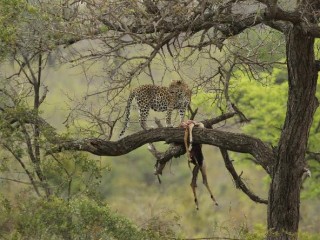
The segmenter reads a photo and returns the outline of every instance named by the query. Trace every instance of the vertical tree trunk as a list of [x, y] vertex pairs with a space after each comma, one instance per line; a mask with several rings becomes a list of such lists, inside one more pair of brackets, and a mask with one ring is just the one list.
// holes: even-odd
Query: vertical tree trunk
[[299, 222], [300, 191], [302, 175], [306, 166], [305, 156], [309, 132], [315, 111], [318, 105], [318, 101], [315, 96], [317, 80], [317, 73], [314, 52], [314, 38], [306, 35], [303, 31], [300, 26], [293, 26], [286, 35], [287, 64], [289, 81], [289, 92], [286, 117], [276, 154], [276, 160], [272, 170], [272, 180], [269, 193], [268, 218], [268, 227], [269, 233], [267, 239], [296, 239]]

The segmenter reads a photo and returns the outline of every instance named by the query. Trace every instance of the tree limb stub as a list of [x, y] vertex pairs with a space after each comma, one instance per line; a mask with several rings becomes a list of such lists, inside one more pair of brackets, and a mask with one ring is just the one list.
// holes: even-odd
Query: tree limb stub
[[316, 65], [317, 71], [320, 71], [320, 60], [316, 60]]
[[212, 128], [212, 125], [216, 124], [220, 122], [225, 121], [230, 118], [231, 118], [237, 114], [236, 112], [229, 112], [224, 114], [223, 114], [215, 118], [209, 119], [202, 121], [201, 121], [204, 125], [205, 128]]
[[[183, 143], [184, 129], [180, 128], [159, 128], [141, 131], [126, 137], [118, 141], [107, 141], [96, 138], [90, 138], [78, 140], [72, 140], [63, 142], [57, 145], [59, 146], [53, 149], [48, 153], [60, 152], [64, 150], [69, 150], [86, 151], [99, 156], [118, 156], [126, 154], [145, 144], [155, 142], [164, 141], [167, 143]], [[194, 141], [195, 143], [211, 145], [224, 148], [232, 151], [251, 154], [261, 165], [268, 172], [268, 167], [273, 161], [274, 156], [270, 146], [259, 139], [243, 134], [234, 133], [223, 131], [208, 129], [194, 129], [193, 133]]]
[[167, 162], [171, 160], [173, 157], [177, 158], [185, 154], [186, 152], [186, 150], [184, 144], [170, 144], [170, 147], [164, 152], [158, 152], [155, 148], [153, 144], [149, 144], [149, 150], [157, 160], [157, 162], [155, 166], [155, 174], [158, 175], [162, 175], [162, 172], [165, 167]]

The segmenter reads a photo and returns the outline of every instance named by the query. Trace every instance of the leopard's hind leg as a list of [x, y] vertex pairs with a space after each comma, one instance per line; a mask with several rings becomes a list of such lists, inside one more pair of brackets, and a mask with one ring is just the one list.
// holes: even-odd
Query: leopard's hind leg
[[142, 128], [142, 129], [147, 130], [147, 126], [146, 123], [149, 113], [150, 109], [149, 105], [145, 104], [144, 104], [140, 106], [139, 107], [139, 121]]

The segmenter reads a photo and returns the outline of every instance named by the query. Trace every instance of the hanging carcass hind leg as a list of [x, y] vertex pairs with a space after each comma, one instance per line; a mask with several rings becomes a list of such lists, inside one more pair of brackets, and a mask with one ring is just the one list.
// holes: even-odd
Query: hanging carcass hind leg
[[201, 168], [200, 166], [200, 170], [202, 175], [203, 180], [203, 184], [205, 185], [207, 189], [210, 194], [211, 199], [212, 199], [216, 206], [217, 205], [218, 207], [218, 204], [213, 195], [208, 183], [207, 178], [206, 170], [204, 162], [203, 161]]
[[196, 210], [200, 210], [199, 209], [198, 201], [196, 191], [197, 184], [196, 184], [198, 172], [199, 172], [199, 166], [197, 165], [195, 165], [192, 171], [192, 180], [190, 185], [192, 189], [194, 197], [194, 201], [196, 205]]

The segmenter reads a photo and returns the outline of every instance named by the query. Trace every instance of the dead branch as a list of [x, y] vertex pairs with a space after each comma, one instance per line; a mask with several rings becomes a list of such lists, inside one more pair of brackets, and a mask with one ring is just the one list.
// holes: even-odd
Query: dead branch
[[236, 188], [240, 189], [252, 200], [259, 203], [268, 204], [268, 201], [260, 198], [260, 197], [257, 196], [250, 190], [248, 188], [242, 180], [241, 178], [241, 174], [239, 175], [238, 175], [233, 166], [232, 162], [229, 157], [229, 155], [226, 149], [222, 148], [220, 148], [220, 151], [224, 160], [227, 170], [229, 171], [233, 178], [236, 186]]

